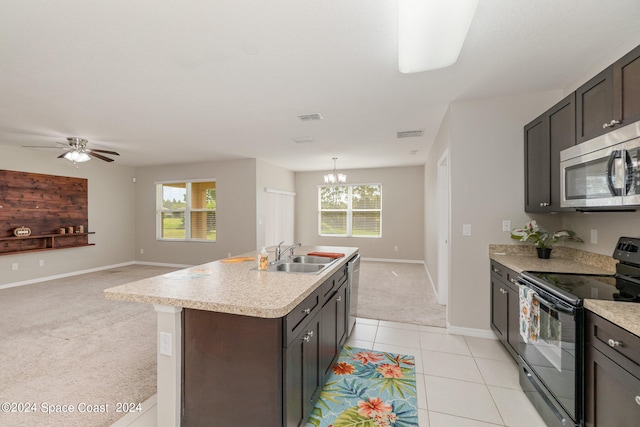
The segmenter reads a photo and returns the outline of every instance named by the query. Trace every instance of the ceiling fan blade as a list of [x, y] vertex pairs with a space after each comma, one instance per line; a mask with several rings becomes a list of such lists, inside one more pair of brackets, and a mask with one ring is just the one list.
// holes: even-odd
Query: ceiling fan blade
[[88, 149], [85, 151], [89, 152], [106, 153], [104, 154], [118, 155], [119, 157], [119, 153], [112, 151], [96, 149]]
[[30, 146], [21, 146], [24, 148], [45, 148], [52, 149], [50, 148], [57, 149], [64, 149], [68, 147], [61, 147], [43, 146], [34, 146], [28, 145]]
[[57, 158], [63, 158], [67, 155], [68, 151], [58, 156]]
[[92, 151], [88, 150], [86, 152], [89, 156], [95, 157], [104, 161], [111, 162], [115, 161], [114, 160], [96, 153]]

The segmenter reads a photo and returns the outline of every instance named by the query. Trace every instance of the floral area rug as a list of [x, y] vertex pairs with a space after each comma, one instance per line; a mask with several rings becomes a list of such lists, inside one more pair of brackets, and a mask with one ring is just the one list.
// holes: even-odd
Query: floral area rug
[[345, 346], [333, 368], [332, 373], [320, 394], [319, 398], [306, 427], [418, 427], [418, 420], [416, 390], [415, 361], [413, 356], [371, 351], [353, 347]]

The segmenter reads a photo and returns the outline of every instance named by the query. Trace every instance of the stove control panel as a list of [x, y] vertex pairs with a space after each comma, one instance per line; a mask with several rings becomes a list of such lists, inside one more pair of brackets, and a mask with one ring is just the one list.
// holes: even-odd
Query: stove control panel
[[640, 264], [640, 238], [620, 237], [613, 254], [613, 258], [630, 263], [636, 264]]

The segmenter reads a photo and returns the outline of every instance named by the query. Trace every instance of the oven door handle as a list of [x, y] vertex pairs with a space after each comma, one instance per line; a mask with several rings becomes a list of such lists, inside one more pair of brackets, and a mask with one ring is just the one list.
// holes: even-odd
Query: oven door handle
[[539, 296], [541, 295], [535, 293], [534, 298], [535, 299], [546, 306], [556, 311], [562, 312], [567, 314], [574, 315], [575, 313], [575, 309], [570, 307], [565, 307], [565, 306], [553, 303]]

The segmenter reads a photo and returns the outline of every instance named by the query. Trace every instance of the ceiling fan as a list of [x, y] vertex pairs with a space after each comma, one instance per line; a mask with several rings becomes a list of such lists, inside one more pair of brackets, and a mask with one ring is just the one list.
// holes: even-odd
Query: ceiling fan
[[57, 158], [65, 158], [76, 163], [88, 161], [93, 157], [108, 162], [113, 162], [114, 160], [102, 154], [114, 155], [119, 156], [119, 153], [112, 151], [96, 149], [91, 149], [87, 148], [88, 140], [77, 137], [67, 137], [67, 143], [57, 142], [63, 147], [33, 146], [23, 146], [26, 147], [45, 148], [64, 149], [68, 150]]

